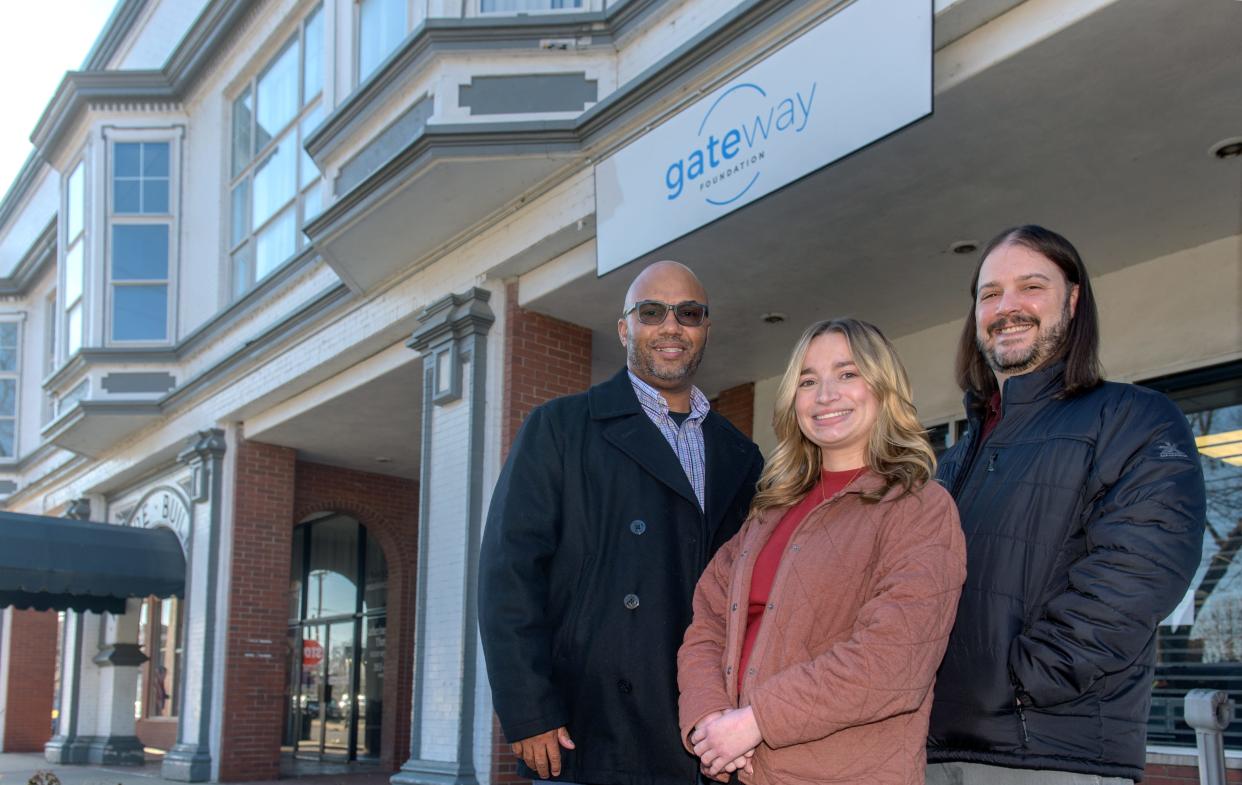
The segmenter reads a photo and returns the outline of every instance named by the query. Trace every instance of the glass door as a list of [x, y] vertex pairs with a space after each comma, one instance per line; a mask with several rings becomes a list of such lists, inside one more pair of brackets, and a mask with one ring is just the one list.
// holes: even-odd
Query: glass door
[[323, 750], [325, 757], [349, 759], [351, 748], [351, 735], [354, 725], [355, 690], [354, 683], [354, 660], [355, 622], [351, 620], [326, 625], [328, 630], [325, 646], [324, 673], [321, 681], [324, 707], [323, 732]]

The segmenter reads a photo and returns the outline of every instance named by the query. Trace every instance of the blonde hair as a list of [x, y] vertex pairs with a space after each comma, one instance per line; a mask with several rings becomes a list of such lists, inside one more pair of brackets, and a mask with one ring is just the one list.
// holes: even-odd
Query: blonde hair
[[918, 421], [907, 374], [893, 346], [875, 326], [857, 319], [842, 318], [817, 322], [807, 329], [796, 344], [778, 389], [772, 422], [779, 442], [758, 480], [758, 491], [751, 505], [751, 514], [767, 509], [790, 507], [802, 500], [818, 481], [822, 461], [820, 448], [802, 433], [795, 410], [795, 398], [808, 350], [814, 338], [835, 331], [846, 339], [859, 373], [877, 399], [879, 410], [867, 444], [867, 467], [886, 480], [883, 489], [862, 494], [866, 501], [877, 502], [899, 485], [903, 496], [920, 488], [934, 476], [936, 460], [925, 431]]

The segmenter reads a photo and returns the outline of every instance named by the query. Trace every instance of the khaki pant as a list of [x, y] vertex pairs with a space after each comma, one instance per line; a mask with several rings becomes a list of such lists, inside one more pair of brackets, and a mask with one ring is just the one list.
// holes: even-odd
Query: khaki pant
[[975, 763], [954, 762], [929, 764], [926, 773], [926, 785], [1133, 785], [1134, 781], [1129, 779], [1058, 771], [1008, 768]]

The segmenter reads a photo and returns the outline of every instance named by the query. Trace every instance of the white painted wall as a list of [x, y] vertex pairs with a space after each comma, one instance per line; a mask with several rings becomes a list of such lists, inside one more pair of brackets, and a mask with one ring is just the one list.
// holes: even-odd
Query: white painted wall
[[143, 10], [141, 20], [130, 37], [108, 64], [109, 69], [157, 69], [162, 67], [188, 31], [193, 22], [207, 5], [207, 0], [159, 0], [150, 4]]

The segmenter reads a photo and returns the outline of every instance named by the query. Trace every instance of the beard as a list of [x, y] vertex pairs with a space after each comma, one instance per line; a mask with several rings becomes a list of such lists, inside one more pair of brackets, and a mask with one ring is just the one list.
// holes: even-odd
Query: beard
[[[1067, 295], [1062, 308], [1059, 321], [1040, 334], [1029, 348], [1002, 356], [999, 346], [987, 347], [981, 338], [976, 337], [976, 346], [992, 370], [1010, 375], [1019, 375], [1037, 369], [1060, 352], [1064, 345], [1071, 319], [1069, 295]], [[1017, 315], [995, 321], [988, 326], [988, 333], [992, 334], [1006, 327], [1029, 324], [1037, 328], [1041, 327], [1040, 320], [1031, 316]]]
[[[641, 343], [630, 336], [627, 342], [627, 366], [638, 371], [641, 378], [654, 379], [675, 384], [686, 382], [693, 378], [701, 362], [706, 345], [702, 344], [696, 352], [686, 354], [678, 365], [670, 368], [666, 365], [663, 369], [657, 364], [654, 350], [649, 346]], [[686, 349], [690, 349], [690, 343], [679, 342]], [[661, 339], [661, 342], [673, 342], [668, 339]]]

